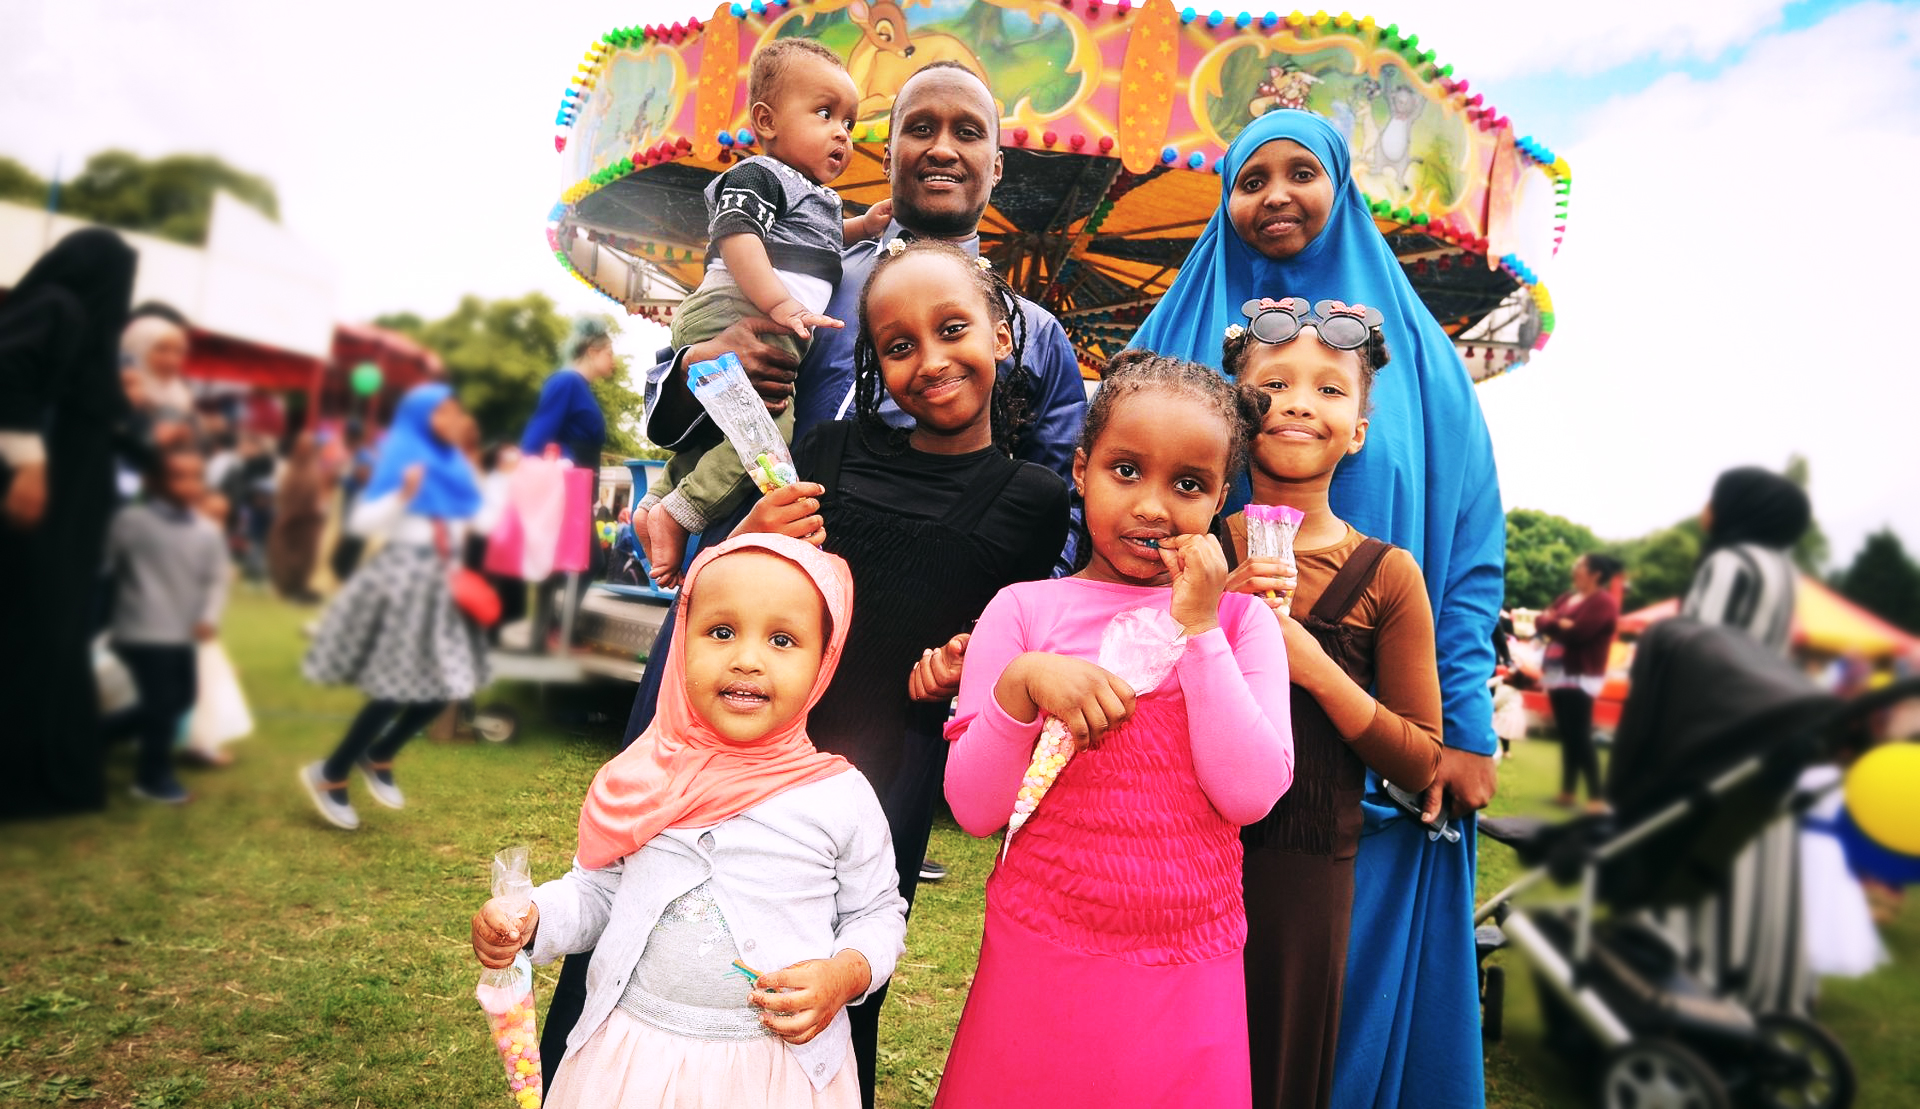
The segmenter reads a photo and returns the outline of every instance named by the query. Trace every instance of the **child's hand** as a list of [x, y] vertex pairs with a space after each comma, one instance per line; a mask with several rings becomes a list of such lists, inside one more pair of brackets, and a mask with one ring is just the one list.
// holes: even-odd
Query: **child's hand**
[[799, 481], [764, 494], [734, 534], [754, 532], [775, 533], [806, 540], [818, 546], [825, 542], [824, 518], [819, 513], [819, 498], [826, 491], [823, 485], [807, 481]]
[[1318, 639], [1290, 614], [1276, 612], [1285, 642], [1290, 682], [1317, 696], [1330, 674], [1345, 672], [1337, 669]]
[[1128, 683], [1093, 663], [1073, 657], [1031, 651], [1013, 660], [994, 689], [997, 702], [1016, 719], [1033, 720], [1041, 713], [1058, 717], [1073, 735], [1076, 750], [1083, 750], [1130, 717], [1135, 707], [1135, 693]]
[[402, 478], [401, 491], [403, 502], [410, 502], [419, 490], [424, 479], [424, 464], [416, 463], [404, 469]]
[[970, 638], [970, 633], [960, 633], [940, 647], [926, 650], [911, 672], [909, 680], [910, 698], [915, 701], [942, 702], [949, 700], [957, 694], [962, 672], [965, 652]]
[[874, 204], [864, 215], [863, 238], [876, 238], [884, 232], [891, 219], [893, 208], [893, 200], [889, 197]]
[[1159, 546], [1160, 557], [1171, 573], [1173, 595], [1170, 610], [1171, 617], [1183, 627], [1189, 638], [1218, 627], [1218, 607], [1228, 576], [1225, 556], [1218, 539], [1209, 534], [1183, 534], [1161, 540]]
[[1286, 563], [1276, 558], [1250, 558], [1236, 566], [1228, 575], [1224, 591], [1244, 593], [1257, 596], [1278, 614], [1281, 608], [1281, 597], [1291, 592], [1297, 586], [1297, 574], [1286, 574]]
[[795, 299], [789, 298], [775, 305], [767, 314], [772, 319], [782, 324], [802, 339], [810, 338], [812, 327], [828, 327], [839, 329], [844, 327], [843, 321], [812, 312]]
[[764, 974], [756, 981], [750, 1002], [763, 1011], [762, 1024], [786, 1042], [804, 1045], [826, 1029], [836, 1014], [850, 1002], [865, 993], [873, 977], [865, 956], [850, 948], [826, 960], [805, 960], [780, 971]]
[[472, 946], [481, 964], [490, 969], [501, 969], [511, 965], [519, 952], [531, 943], [538, 927], [539, 915], [537, 904], [530, 903], [524, 918], [515, 917], [498, 897], [486, 902], [472, 919]]

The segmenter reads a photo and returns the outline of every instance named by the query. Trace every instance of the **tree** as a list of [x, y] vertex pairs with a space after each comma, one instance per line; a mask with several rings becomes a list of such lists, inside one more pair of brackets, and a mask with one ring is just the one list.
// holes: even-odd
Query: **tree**
[[[425, 321], [411, 313], [382, 316], [375, 324], [411, 336], [440, 355], [462, 404], [473, 414], [486, 441], [517, 441], [536, 405], [544, 381], [564, 357], [559, 349], [572, 324], [544, 294], [532, 293], [522, 297], [488, 302], [477, 296], [465, 296], [453, 313], [439, 320]], [[608, 422], [608, 451], [633, 455], [641, 450], [641, 440], [635, 431], [642, 406], [641, 397], [627, 385], [625, 359], [617, 359], [613, 376], [592, 386]], [[608, 319], [609, 330], [617, 334], [617, 323]]]
[[1839, 588], [1845, 596], [1906, 631], [1920, 634], [1920, 566], [1905, 552], [1902, 542], [1889, 527], [1871, 535], [1839, 581]]
[[1697, 519], [1689, 519], [1620, 545], [1618, 550], [1625, 567], [1625, 609], [1631, 611], [1675, 597], [1683, 596], [1689, 588], [1698, 563], [1704, 536]]
[[1561, 593], [1571, 587], [1571, 569], [1577, 557], [1603, 546], [1590, 529], [1559, 516], [1532, 509], [1513, 509], [1506, 516], [1506, 582], [1505, 603], [1507, 607], [1545, 608]]
[[274, 220], [278, 220], [277, 192], [269, 181], [235, 168], [212, 156], [174, 155], [148, 161], [126, 151], [111, 150], [91, 156], [80, 174], [61, 186], [59, 206], [64, 213], [103, 224], [148, 233], [196, 246], [206, 242], [215, 190], [225, 191]]
[[[1805, 573], [1817, 577], [1821, 574], [1830, 554], [1830, 545], [1816, 519], [1810, 516], [1807, 530], [1791, 551], [1792, 560]], [[1810, 492], [1810, 465], [1805, 457], [1796, 453], [1791, 455], [1783, 471], [1784, 476], [1805, 491]]]
[[48, 184], [25, 166], [12, 158], [0, 157], [0, 200], [8, 200], [36, 206], [45, 205], [48, 195]]

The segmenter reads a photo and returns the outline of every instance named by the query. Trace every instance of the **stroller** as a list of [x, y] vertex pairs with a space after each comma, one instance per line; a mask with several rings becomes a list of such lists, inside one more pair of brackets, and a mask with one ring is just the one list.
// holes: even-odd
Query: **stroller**
[[[1608, 1109], [1729, 1109], [1736, 1104], [1842, 1109], [1852, 1103], [1856, 1086], [1851, 1063], [1833, 1036], [1812, 1021], [1786, 1014], [1757, 1015], [1705, 986], [1640, 911], [1688, 905], [1721, 888], [1739, 852], [1788, 806], [1801, 770], [1830, 756], [1833, 737], [1848, 723], [1915, 691], [1913, 682], [1843, 703], [1738, 631], [1677, 618], [1658, 623], [1639, 641], [1630, 692], [1616, 736], [1605, 792], [1615, 812], [1556, 824], [1524, 817], [1482, 819], [1479, 833], [1513, 848], [1530, 871], [1476, 910], [1486, 1035], [1499, 1038], [1504, 989], [1502, 968], [1483, 968], [1487, 956], [1509, 944], [1519, 947], [1535, 971], [1550, 1040], [1558, 1047], [1585, 1056], [1604, 1049], [1599, 1102]], [[1548, 879], [1580, 887], [1573, 905], [1521, 908], [1512, 899]]]

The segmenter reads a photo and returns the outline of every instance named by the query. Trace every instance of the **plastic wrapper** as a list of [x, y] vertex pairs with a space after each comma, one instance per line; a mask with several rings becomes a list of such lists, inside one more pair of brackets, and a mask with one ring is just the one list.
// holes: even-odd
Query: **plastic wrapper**
[[[1250, 505], [1244, 510], [1249, 558], [1268, 558], [1280, 561], [1288, 578], [1297, 578], [1297, 572], [1293, 543], [1304, 517], [1300, 510], [1284, 505]], [[1269, 597], [1280, 601], [1280, 611], [1290, 614], [1293, 590], [1287, 589], [1276, 596], [1270, 592]]]
[[[1187, 636], [1166, 610], [1144, 607], [1117, 614], [1102, 634], [1098, 665], [1124, 680], [1140, 697], [1155, 688], [1171, 671], [1185, 649]], [[1003, 843], [1003, 859], [1016, 833], [1022, 828], [1075, 753], [1072, 735], [1063, 721], [1049, 715], [1044, 721], [1034, 755], [1021, 784]]]
[[[539, 1109], [543, 1101], [543, 1083], [531, 962], [523, 950], [511, 966], [497, 970], [483, 970], [474, 995], [489, 1019], [491, 1037], [505, 1069], [509, 1090], [518, 1109]], [[492, 894], [523, 918], [531, 904], [532, 883], [529, 875], [527, 847], [514, 847], [494, 856]]]
[[747, 472], [763, 494], [799, 480], [789, 449], [736, 355], [728, 352], [713, 360], [694, 363], [687, 369], [691, 391], [733, 446]]

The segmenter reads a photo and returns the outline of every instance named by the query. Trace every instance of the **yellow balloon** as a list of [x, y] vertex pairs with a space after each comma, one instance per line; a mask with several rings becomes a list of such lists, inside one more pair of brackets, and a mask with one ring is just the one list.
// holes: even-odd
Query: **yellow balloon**
[[1920, 855], [1920, 744], [1895, 743], [1878, 748], [1859, 760], [1848, 772], [1845, 782], [1845, 798], [1848, 811], [1863, 833], [1879, 845], [1907, 855]]

